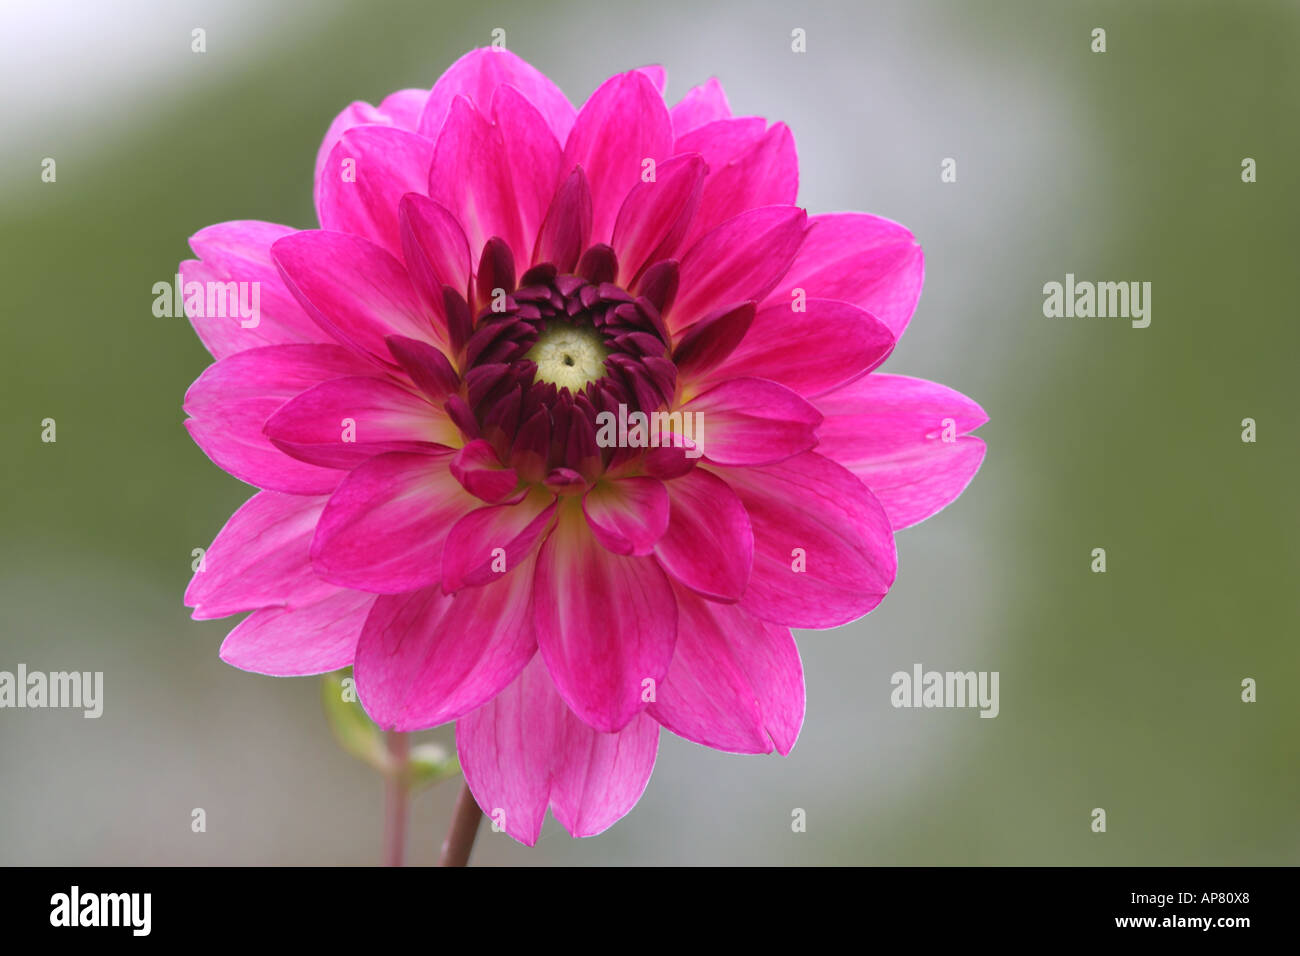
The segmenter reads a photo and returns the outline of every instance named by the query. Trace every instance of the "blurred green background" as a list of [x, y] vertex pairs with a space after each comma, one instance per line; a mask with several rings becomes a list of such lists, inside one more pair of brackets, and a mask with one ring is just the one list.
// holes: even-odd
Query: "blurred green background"
[[[801, 150], [801, 203], [814, 212], [861, 208], [907, 223], [927, 249], [927, 285], [912, 325], [885, 369], [940, 380], [978, 399], [989, 413], [987, 462], [962, 499], [934, 519], [899, 535], [899, 583], [873, 615], [834, 632], [800, 633], [810, 697], [803, 737], [789, 759], [724, 756], [664, 734], [658, 766], [640, 806], [605, 835], [574, 842], [551, 820], [535, 850], [485, 831], [477, 863], [1294, 864], [1300, 861], [1300, 765], [1297, 630], [1297, 259], [1300, 254], [1300, 6], [1294, 3], [843, 3], [371, 2], [359, 3], [17, 3], [0, 11], [4, 135], [0, 144], [0, 670], [104, 670], [106, 707], [99, 721], [68, 711], [0, 710], [0, 863], [371, 863], [379, 860], [381, 782], [334, 746], [320, 712], [317, 680], [256, 677], [221, 664], [215, 653], [231, 622], [191, 622], [181, 603], [194, 547], [205, 546], [250, 490], [211, 465], [182, 429], [182, 394], [210, 360], [184, 320], [153, 318], [151, 284], [170, 279], [192, 233], [211, 222], [251, 217], [311, 228], [314, 152], [332, 116], [350, 101], [429, 84], [465, 49], [489, 42], [494, 28], [579, 103], [609, 74], [649, 62], [666, 65], [670, 100], [717, 74], [735, 110], [787, 121]], [[990, 721], [969, 710], [893, 710], [888, 677], [918, 661], [928, 669], [1000, 671], [1001, 716]], [[1072, 271], [1079, 279], [1153, 282], [1151, 327], [1116, 320], [1044, 318], [1042, 286]], [[457, 784], [422, 796], [413, 817], [412, 861], [434, 860]], [[1094, 547], [1107, 549], [1108, 573], [1089, 572]], [[1240, 181], [1242, 158], [1258, 160], [1258, 183]], [[1258, 680], [1258, 703], [1240, 701], [1242, 678]], [[207, 53], [190, 53], [192, 28], [207, 30]], [[1107, 53], [1090, 52], [1092, 28], [1107, 29]], [[57, 183], [40, 182], [42, 158], [57, 159]], [[58, 443], [40, 442], [43, 418], [57, 419]], [[1240, 441], [1242, 418], [1258, 421], [1258, 443]], [[943, 158], [957, 159], [958, 182], [940, 183]], [[193, 807], [207, 810], [207, 833], [189, 831]], [[1107, 810], [1107, 833], [1090, 832], [1092, 808]], [[807, 30], [807, 53], [790, 52], [793, 28]], [[807, 811], [807, 833], [791, 833], [792, 809]]]

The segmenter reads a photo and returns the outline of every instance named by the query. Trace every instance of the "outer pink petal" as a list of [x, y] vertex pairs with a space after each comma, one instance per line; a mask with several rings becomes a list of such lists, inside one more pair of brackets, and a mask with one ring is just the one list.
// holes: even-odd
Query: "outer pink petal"
[[551, 523], [555, 510], [554, 495], [542, 488], [536, 488], [525, 497], [514, 503], [477, 508], [459, 519], [448, 534], [442, 557], [442, 578], [444, 591], [456, 591], [467, 586], [474, 587], [487, 585], [519, 566], [531, 553]]
[[[364, 126], [345, 131], [330, 155], [318, 191], [318, 214], [323, 229], [360, 235], [374, 242], [400, 260], [403, 253], [398, 221], [398, 208], [403, 195], [409, 192], [423, 194], [427, 187], [429, 168], [433, 158], [434, 142], [407, 130], [381, 126]], [[352, 171], [345, 180], [347, 168]]]
[[696, 743], [733, 753], [768, 753], [775, 749], [784, 756], [791, 750], [802, 725], [805, 708], [805, 689], [801, 662], [793, 637], [786, 627], [761, 622], [738, 607], [714, 603], [679, 589], [679, 637], [669, 674], [646, 712], [669, 730]]
[[817, 443], [817, 428], [823, 418], [815, 407], [792, 390], [776, 383], [756, 378], [735, 378], [716, 386], [683, 405], [683, 412], [695, 415], [695, 440], [705, 457], [714, 462], [731, 465], [765, 464], [782, 460], [812, 449]]
[[645, 160], [650, 159], [657, 164], [668, 158], [672, 150], [671, 122], [661, 96], [646, 75], [634, 71], [612, 77], [596, 90], [583, 106], [567, 139], [564, 155], [564, 169], [582, 165], [590, 185], [593, 201], [592, 242], [610, 242], [619, 209], [628, 193], [641, 180]]
[[352, 470], [332, 496], [321, 517], [311, 548], [312, 565], [320, 576], [341, 586], [379, 593], [400, 593], [429, 586], [440, 578], [443, 543], [454, 522], [478, 503], [449, 472], [450, 451], [421, 454], [394, 452], [378, 456]]
[[429, 96], [428, 89], [405, 89], [389, 95], [376, 107], [362, 101], [355, 101], [342, 111], [332, 122], [318, 151], [315, 167], [316, 195], [319, 201], [320, 182], [331, 151], [345, 131], [354, 127], [365, 125], [382, 125], [413, 131], [417, 129], [420, 115]]
[[388, 335], [397, 334], [436, 345], [438, 340], [429, 313], [400, 262], [382, 248], [361, 237], [335, 232], [308, 230], [276, 241], [271, 253], [296, 298], [319, 325], [339, 341], [391, 368], [394, 364], [385, 340]]
[[803, 242], [806, 216], [803, 210], [792, 206], [769, 206], [747, 211], [722, 224], [696, 242], [683, 257], [680, 269], [679, 295], [666, 316], [669, 330], [676, 334], [712, 311], [749, 299], [760, 300], [779, 283]]
[[786, 275], [772, 295], [772, 301], [790, 303], [792, 289], [803, 288], [807, 296], [843, 300], [869, 311], [888, 326], [897, 338], [901, 335], [911, 317], [921, 293], [924, 275], [924, 259], [922, 251], [911, 232], [901, 225], [882, 218], [860, 213], [834, 213], [811, 217], [804, 243]]
[[868, 312], [838, 300], [806, 299], [803, 311], [793, 311], [794, 302], [769, 299], [767, 305], [759, 309], [747, 333], [735, 350], [715, 369], [707, 374], [706, 381], [719, 381], [738, 376], [762, 378], [787, 386], [805, 397], [813, 397], [859, 377], [880, 365], [891, 352], [896, 342], [892, 331]]
[[205, 552], [200, 570], [196, 572], [185, 594], [185, 605], [195, 608], [192, 617], [197, 620], [217, 618], [266, 606], [310, 604], [338, 590], [313, 574], [309, 556], [310, 541], [328, 497], [291, 495], [264, 491], [253, 496], [234, 513]]
[[659, 725], [645, 714], [638, 715], [617, 734], [605, 734], [594, 731], [570, 713], [566, 719], [552, 779], [550, 805], [555, 818], [574, 837], [594, 836], [606, 830], [630, 811], [645, 792], [658, 753]]
[[674, 136], [679, 138], [688, 132], [709, 122], [730, 117], [731, 111], [721, 84], [716, 78], [710, 78], [707, 82], [688, 91], [681, 101], [670, 109], [670, 116], [672, 121]]
[[750, 519], [738, 496], [721, 477], [697, 468], [667, 483], [671, 506], [669, 526], [663, 538], [656, 544], [655, 555], [661, 565], [677, 581], [695, 591], [715, 600], [734, 602], [740, 599], [747, 586], [753, 561], [754, 542]]
[[323, 381], [370, 370], [373, 366], [337, 345], [280, 345], [248, 350], [223, 359], [210, 366], [187, 391], [184, 407], [190, 418], [185, 424], [194, 440], [218, 466], [240, 479], [258, 487], [297, 494], [321, 494], [331, 492], [343, 477], [339, 472], [298, 461], [273, 446], [263, 431], [267, 419], [289, 399]]
[[[926, 519], [956, 499], [974, 477], [985, 455], [984, 441], [966, 434], [986, 422], [988, 417], [977, 403], [948, 387], [924, 380], [896, 375], [872, 374], [817, 400], [826, 418], [819, 432], [819, 452], [843, 464], [860, 477], [880, 500], [896, 530]], [[956, 440], [943, 440], [948, 419]]]
[[538, 641], [542, 655], [562, 697], [580, 718], [597, 730], [612, 732], [623, 729], [645, 706], [645, 681], [661, 682], [671, 659], [676, 627], [676, 605], [669, 581], [653, 558], [620, 556], [610, 553], [596, 541], [575, 499], [566, 499], [559, 510], [557, 524], [543, 544], [537, 565], [536, 588]]
[[636, 72], [640, 73], [648, 79], [662, 98], [666, 88], [666, 70], [660, 65], [651, 65], [645, 67], [637, 68]]
[[516, 263], [527, 262], [535, 234], [525, 235], [519, 202], [514, 193], [511, 161], [501, 128], [494, 125], [463, 96], [454, 100], [438, 139], [429, 173], [428, 193], [431, 198], [454, 213], [467, 238], [472, 262], [477, 262], [486, 241], [494, 236], [503, 239], [513, 252]]
[[884, 598], [896, 575], [896, 555], [892, 530], [884, 510], [865, 485], [842, 466], [811, 451], [776, 464], [756, 467], [719, 469], [743, 501], [753, 526], [755, 543], [753, 571], [741, 606], [761, 619], [792, 627], [823, 628], [841, 625], [868, 613]]
[[664, 483], [655, 478], [640, 476], [601, 481], [588, 490], [583, 499], [583, 510], [592, 533], [603, 546], [616, 554], [649, 555], [666, 530], [669, 522], [669, 498]]
[[515, 680], [536, 651], [532, 612], [532, 559], [522, 568], [487, 586], [462, 590], [453, 597], [434, 587], [407, 594], [378, 597], [357, 645], [354, 670], [359, 698], [371, 718], [383, 728], [410, 731], [429, 728], [458, 718], [489, 701]]
[[298, 459], [324, 467], [350, 469], [379, 454], [391, 451], [419, 451], [431, 445], [448, 446], [459, 439], [459, 431], [443, 411], [421, 396], [386, 379], [356, 376], [335, 379], [314, 387], [288, 402], [266, 421], [265, 433], [278, 448]]
[[489, 703], [457, 722], [457, 750], [467, 783], [480, 807], [511, 836], [530, 847], [538, 841], [548, 804], [558, 819], [575, 838], [601, 833], [633, 808], [643, 792], [652, 772], [658, 744], [658, 725], [645, 714], [638, 715], [618, 734], [604, 734], [591, 729], [569, 710], [557, 692], [540, 657], [535, 657], [515, 682]]
[[550, 129], [541, 113], [520, 93], [512, 87], [498, 88], [492, 106], [493, 121], [501, 130], [514, 198], [519, 212], [522, 234], [526, 249], [515, 250], [517, 269], [532, 259], [532, 247], [552, 198], [561, 180], [562, 146]]
[[[331, 340], [308, 316], [287, 289], [270, 256], [270, 247], [277, 240], [295, 232], [291, 227], [257, 221], [233, 221], [209, 226], [194, 234], [188, 242], [200, 260], [186, 260], [178, 267], [184, 283], [197, 282], [205, 284], [205, 313], [208, 282], [236, 282], [257, 283], [258, 313], [245, 319], [228, 307], [225, 316], [187, 315], [197, 334], [213, 356], [219, 359], [248, 349], [277, 344], [326, 342]], [[254, 286], [246, 286], [249, 305]]]
[[679, 135], [674, 145], [674, 153], [697, 152], [703, 156], [711, 171], [720, 168], [742, 153], [760, 139], [767, 128], [767, 122], [761, 117], [728, 117], [703, 124], [683, 135]]
[[435, 140], [441, 131], [456, 96], [464, 96], [485, 115], [491, 108], [493, 97], [502, 85], [512, 86], [526, 97], [546, 120], [557, 140], [563, 143], [572, 127], [576, 111], [558, 87], [538, 70], [508, 50], [499, 48], [482, 48], [468, 52], [453, 64], [435, 83], [419, 122], [419, 132]]
[[618, 213], [611, 244], [617, 256], [620, 282], [628, 287], [648, 265], [673, 255], [680, 246], [698, 202], [705, 176], [704, 160], [696, 154], [672, 157], [659, 167], [654, 182], [638, 182], [627, 194]]
[[724, 163], [712, 159], [698, 209], [684, 241], [688, 247], [710, 230], [731, 218], [751, 208], [770, 205], [790, 205], [796, 201], [798, 189], [798, 163], [793, 136], [785, 124], [777, 123], [744, 150]]
[[363, 625], [375, 600], [375, 595], [334, 588], [329, 595], [311, 603], [298, 606], [264, 608], [253, 613], [230, 632], [220, 648], [220, 658], [233, 666], [252, 672], [274, 676], [299, 676], [326, 673], [352, 664]]

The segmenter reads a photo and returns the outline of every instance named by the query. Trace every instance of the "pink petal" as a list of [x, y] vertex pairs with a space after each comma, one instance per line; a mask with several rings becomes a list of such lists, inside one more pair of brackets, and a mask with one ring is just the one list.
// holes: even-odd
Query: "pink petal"
[[735, 376], [762, 378], [787, 386], [805, 397], [816, 396], [863, 375], [883, 362], [892, 351], [895, 341], [893, 333], [871, 314], [855, 306], [835, 300], [809, 299], [803, 303], [805, 311], [793, 311], [792, 302], [769, 298], [768, 303], [758, 311], [745, 337], [725, 361], [707, 376], [707, 380], [718, 381]]
[[628, 813], [637, 803], [648, 784], [657, 754], [659, 734], [659, 724], [641, 713], [617, 734], [602, 734], [585, 725], [570, 713], [565, 717], [562, 741], [559, 747], [551, 784], [550, 805], [556, 820], [574, 837], [589, 837], [603, 832]]
[[367, 461], [348, 474], [329, 501], [321, 517], [311, 548], [312, 565], [320, 576], [340, 586], [379, 593], [399, 593], [429, 586], [440, 578], [443, 543], [454, 522], [476, 505], [478, 500], [464, 491], [448, 469], [451, 451], [436, 453], [387, 453]]
[[583, 499], [583, 509], [592, 533], [605, 548], [619, 555], [648, 555], [667, 529], [669, 518], [669, 498], [664, 483], [652, 477], [629, 477], [620, 479], [601, 481], [588, 490]]
[[427, 729], [459, 718], [492, 699], [515, 680], [536, 651], [532, 611], [532, 560], [524, 568], [484, 587], [468, 588], [450, 597], [435, 586], [408, 594], [379, 596], [367, 621], [356, 648], [354, 671], [359, 698], [372, 720], [386, 729], [409, 731]]
[[673, 334], [686, 328], [712, 311], [749, 299], [760, 300], [779, 282], [798, 251], [803, 238], [806, 216], [803, 210], [790, 206], [771, 206], [750, 210], [722, 224], [699, 240], [683, 257], [680, 270], [680, 293], [665, 318]]
[[438, 140], [429, 174], [428, 195], [455, 215], [468, 241], [471, 260], [476, 262], [489, 238], [499, 237], [506, 242], [519, 262], [527, 262], [535, 232], [525, 235], [511, 176], [512, 166], [501, 129], [495, 126], [463, 97], [454, 100]]
[[342, 233], [312, 230], [300, 232], [275, 242], [271, 253], [292, 292], [311, 317], [337, 340], [391, 368], [393, 362], [385, 340], [388, 335], [397, 334], [434, 344], [438, 342], [428, 311], [399, 261], [380, 247], [360, 237]]
[[734, 602], [740, 599], [747, 586], [753, 561], [754, 541], [750, 520], [739, 498], [723, 478], [698, 468], [667, 483], [671, 506], [669, 526], [665, 534], [656, 544], [655, 555], [659, 563], [674, 579], [706, 597], [722, 601]]
[[459, 390], [460, 377], [445, 353], [435, 346], [402, 336], [389, 336], [386, 341], [391, 355], [408, 375], [414, 385], [428, 398], [440, 402]]
[[678, 588], [679, 636], [669, 674], [646, 712], [671, 732], [702, 745], [733, 753], [790, 753], [802, 725], [805, 708], [805, 691], [802, 666], [795, 642], [788, 628], [761, 622], [737, 606], [714, 603]]
[[330, 468], [350, 469], [379, 454], [392, 451], [419, 451], [430, 445], [448, 446], [460, 440], [459, 431], [442, 410], [425, 398], [384, 379], [357, 376], [333, 379], [311, 388], [286, 403], [266, 421], [265, 432], [276, 447], [302, 461]]
[[459, 450], [451, 461], [451, 471], [468, 492], [489, 503], [499, 503], [514, 493], [520, 481], [514, 469], [502, 465], [491, 445], [486, 440], [476, 439]]
[[264, 608], [253, 613], [229, 633], [220, 649], [220, 659], [240, 669], [273, 676], [301, 676], [327, 673], [349, 665], [353, 661], [362, 627], [375, 601], [375, 595], [333, 588], [329, 595], [311, 603], [297, 606]]
[[502, 87], [497, 90], [492, 105], [492, 117], [502, 134], [515, 203], [519, 213], [522, 238], [526, 246], [514, 249], [517, 264], [528, 263], [533, 253], [532, 243], [539, 231], [544, 217], [562, 178], [562, 147], [541, 114], [520, 92], [511, 87]]
[[[328, 342], [329, 338], [306, 314], [285, 285], [271, 258], [270, 247], [277, 240], [295, 232], [291, 227], [256, 221], [232, 221], [207, 227], [194, 234], [188, 242], [200, 260], [185, 260], [178, 268], [184, 287], [193, 281], [203, 285], [204, 315], [186, 313], [197, 334], [214, 358], [220, 359], [247, 349], [279, 344]], [[229, 305], [223, 310], [215, 299], [212, 311], [227, 313], [208, 315], [207, 297], [208, 283], [223, 283], [222, 294], [230, 303], [229, 290], [224, 284], [232, 281], [251, 284], [236, 290], [251, 308], [253, 289], [257, 290], [257, 313], [246, 318]]]
[[636, 72], [646, 77], [654, 87], [658, 94], [662, 97], [666, 87], [666, 70], [660, 65], [653, 65], [644, 67], [637, 68]]
[[862, 482], [841, 466], [811, 451], [769, 466], [718, 469], [740, 497], [752, 522], [755, 543], [753, 570], [740, 606], [763, 620], [792, 627], [825, 628], [847, 623], [869, 612], [884, 598], [896, 575], [896, 556], [892, 531], [883, 508]]
[[705, 176], [704, 160], [696, 154], [672, 157], [657, 168], [655, 182], [636, 182], [627, 194], [619, 210], [613, 232], [612, 245], [618, 258], [620, 283], [627, 287], [640, 275], [646, 266], [673, 255], [679, 248], [698, 202]]
[[185, 604], [194, 608], [193, 619], [204, 620], [274, 605], [298, 606], [312, 603], [336, 592], [337, 588], [319, 579], [312, 571], [309, 555], [310, 540], [328, 497], [293, 495], [264, 491], [253, 496], [232, 515], [203, 556], [201, 569], [196, 572], [185, 594]]
[[823, 418], [815, 407], [789, 388], [762, 379], [740, 378], [724, 382], [686, 403], [682, 412], [696, 415], [695, 438], [705, 457], [714, 462], [731, 465], [752, 465], [776, 462], [810, 450], [817, 444], [817, 428]]
[[318, 214], [323, 229], [360, 235], [379, 245], [399, 260], [403, 256], [398, 221], [399, 202], [406, 193], [425, 193], [429, 168], [433, 158], [434, 142], [409, 131], [383, 126], [363, 126], [346, 131], [332, 150], [319, 185]]
[[444, 126], [454, 98], [464, 96], [485, 115], [491, 108], [494, 95], [501, 86], [508, 85], [519, 91], [544, 117], [557, 140], [563, 142], [568, 135], [575, 117], [575, 109], [557, 86], [538, 70], [505, 48], [484, 48], [470, 51], [454, 63], [435, 83], [419, 122], [419, 132], [435, 140]]
[[535, 657], [513, 684], [485, 706], [461, 719], [457, 725], [457, 749], [467, 784], [481, 809], [513, 838], [531, 847], [538, 841], [548, 804], [564, 827], [576, 838], [600, 833], [629, 812], [644, 791], [652, 772], [658, 744], [658, 725], [644, 714], [638, 715], [618, 734], [604, 734], [591, 729], [566, 707], [539, 657]]
[[290, 398], [326, 380], [369, 371], [373, 366], [337, 345], [277, 345], [248, 350], [227, 357], [208, 367], [186, 393], [184, 409], [191, 417], [185, 424], [193, 439], [218, 466], [243, 481], [256, 486], [296, 494], [323, 494], [332, 491], [343, 477], [339, 472], [298, 461], [274, 446], [262, 431], [268, 418]]
[[354, 127], [365, 125], [382, 125], [413, 131], [417, 129], [420, 115], [429, 96], [428, 89], [406, 89], [391, 94], [383, 100], [377, 108], [363, 101], [355, 101], [342, 111], [332, 122], [318, 151], [315, 166], [315, 176], [317, 204], [319, 209], [320, 182], [330, 153], [345, 131]]
[[804, 243], [789, 270], [772, 295], [771, 302], [791, 303], [791, 290], [802, 287], [807, 297], [838, 299], [858, 306], [873, 314], [899, 338], [910, 319], [920, 295], [924, 276], [924, 259], [922, 251], [911, 232], [901, 225], [882, 218], [860, 213], [832, 213], [812, 217]]
[[701, 459], [702, 452], [697, 454], [697, 446], [694, 441], [674, 432], [669, 432], [660, 436], [661, 446], [645, 449], [639, 458], [629, 457], [626, 461], [626, 469], [620, 470], [616, 464], [606, 474], [621, 474], [638, 468], [646, 474], [664, 481], [673, 480], [693, 470]]
[[472, 269], [468, 241], [456, 217], [443, 206], [424, 196], [409, 193], [399, 203], [399, 226], [404, 260], [411, 279], [436, 317], [435, 328], [437, 341], [444, 344], [448, 341], [444, 308], [443, 287], [449, 286], [462, 296], [468, 296]]
[[592, 211], [590, 189], [581, 167], [575, 167], [555, 193], [538, 232], [531, 260], [533, 264], [550, 262], [562, 273], [572, 273], [589, 243]]
[[731, 111], [721, 84], [716, 78], [710, 78], [706, 83], [692, 88], [670, 111], [674, 136], [679, 138], [689, 131], [710, 122], [731, 117]]
[[717, 120], [704, 124], [678, 137], [674, 145], [674, 153], [697, 152], [703, 156], [711, 171], [720, 169], [733, 159], [740, 155], [761, 139], [767, 128], [767, 122], [761, 117], [737, 117]]
[[[713, 312], [698, 321], [675, 343], [672, 355], [677, 368], [679, 382], [692, 392], [701, 379], [720, 379], [734, 376], [722, 375], [706, 376], [709, 371], [724, 361], [743, 341], [753, 323], [756, 313], [755, 303], [751, 300], [738, 305]], [[788, 361], [791, 342], [783, 339], [781, 343]]]
[[661, 681], [671, 659], [676, 627], [676, 607], [669, 581], [652, 557], [619, 557], [597, 543], [575, 498], [562, 501], [557, 524], [543, 544], [538, 563], [536, 586], [538, 641], [542, 656], [561, 696], [581, 719], [597, 730], [612, 732], [623, 729], [647, 704], [642, 695], [647, 681]]
[[709, 174], [705, 182], [699, 207], [683, 242], [688, 247], [716, 226], [749, 209], [771, 205], [791, 205], [796, 201], [798, 189], [798, 163], [793, 136], [785, 124], [777, 123], [741, 152], [723, 162], [709, 156]]
[[649, 79], [634, 71], [612, 77], [596, 90], [581, 109], [566, 142], [564, 157], [564, 169], [582, 165], [590, 185], [593, 202], [592, 242], [609, 242], [619, 209], [628, 193], [641, 180], [644, 159], [658, 163], [670, 156], [672, 145], [671, 124], [663, 100]]
[[[866, 483], [881, 502], [896, 530], [926, 519], [956, 499], [974, 477], [985, 455], [984, 441], [966, 434], [986, 422], [988, 417], [977, 403], [948, 387], [932, 382], [898, 375], [872, 374], [819, 399], [817, 403], [827, 418], [819, 432], [819, 452], [843, 464]], [[953, 441], [943, 440], [947, 418], [952, 422]]]
[[535, 488], [521, 501], [474, 509], [456, 522], [447, 537], [442, 556], [443, 589], [450, 592], [463, 588], [487, 585], [519, 566], [528, 557], [550, 525], [555, 511], [555, 496], [544, 488]]

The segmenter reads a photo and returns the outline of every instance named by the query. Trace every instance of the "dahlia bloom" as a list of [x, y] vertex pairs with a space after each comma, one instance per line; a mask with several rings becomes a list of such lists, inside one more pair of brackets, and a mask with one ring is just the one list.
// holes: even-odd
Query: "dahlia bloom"
[[[506, 50], [475, 50], [456, 62], [429, 91], [400, 90], [375, 107], [355, 102], [332, 122], [316, 159], [315, 196], [321, 230], [237, 220], [199, 230], [181, 270], [184, 282], [260, 282], [261, 320], [189, 316], [215, 360], [186, 394], [187, 429], [214, 463], [260, 490], [224, 526], [185, 595], [198, 620], [252, 611], [224, 640], [220, 657], [236, 667], [268, 675], [312, 675], [353, 665], [359, 699], [378, 725], [407, 732], [455, 721], [457, 750], [473, 797], [519, 842], [536, 842], [548, 807], [574, 837], [599, 833], [632, 809], [649, 781], [661, 727], [702, 745], [736, 753], [790, 752], [804, 720], [803, 667], [790, 628], [831, 628], [862, 617], [880, 602], [896, 577], [895, 533], [951, 503], [978, 470], [985, 444], [966, 434], [987, 419], [975, 402], [937, 383], [872, 372], [890, 354], [921, 294], [923, 253], [905, 227], [864, 213], [809, 215], [796, 205], [798, 163], [788, 127], [732, 114], [716, 79], [667, 107], [657, 67], [612, 76], [577, 110], [544, 75]], [[672, 417], [659, 448], [599, 440], [603, 413], [690, 412], [701, 425], [692, 438]]]

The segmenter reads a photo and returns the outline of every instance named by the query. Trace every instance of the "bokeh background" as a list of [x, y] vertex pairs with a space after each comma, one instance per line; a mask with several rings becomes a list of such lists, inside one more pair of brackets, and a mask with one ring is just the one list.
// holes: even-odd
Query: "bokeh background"
[[[899, 535], [899, 583], [875, 613], [837, 631], [800, 633], [810, 699], [802, 739], [789, 759], [725, 756], [664, 734], [657, 770], [639, 807], [603, 836], [575, 842], [551, 819], [533, 851], [484, 831], [474, 859], [487, 864], [1294, 864], [1300, 861], [1297, 430], [1300, 5], [1290, 3], [768, 2], [278, 2], [10, 3], [0, 13], [0, 669], [105, 671], [105, 715], [93, 721], [71, 711], [0, 710], [0, 864], [368, 864], [379, 860], [381, 781], [335, 746], [320, 711], [317, 680], [256, 677], [222, 665], [216, 651], [231, 622], [191, 622], [181, 600], [192, 558], [251, 491], [210, 464], [182, 429], [181, 396], [209, 360], [185, 320], [153, 318], [151, 284], [171, 278], [189, 235], [210, 222], [249, 217], [312, 227], [311, 165], [327, 123], [347, 102], [426, 85], [467, 48], [488, 43], [494, 28], [579, 103], [610, 73], [662, 62], [671, 99], [716, 74], [737, 110], [787, 121], [802, 154], [801, 203], [812, 212], [863, 209], [907, 223], [927, 250], [927, 285], [911, 327], [885, 368], [952, 384], [988, 410], [986, 464], [966, 493], [941, 515]], [[1002, 714], [891, 708], [889, 676], [918, 662], [928, 669], [1000, 671]], [[1082, 279], [1152, 281], [1152, 323], [1043, 317], [1041, 286], [1070, 272]], [[412, 819], [412, 861], [434, 860], [458, 782], [422, 795]], [[1108, 573], [1090, 573], [1092, 548], [1107, 548]], [[1242, 158], [1258, 160], [1258, 183], [1240, 181]], [[44, 417], [58, 420], [57, 444], [39, 441]], [[958, 182], [939, 182], [944, 157], [957, 159]], [[1107, 53], [1090, 52], [1092, 28], [1107, 29]], [[1242, 418], [1258, 421], [1258, 443], [1240, 441]], [[1107, 833], [1090, 832], [1092, 808], [1107, 809]], [[1242, 678], [1258, 680], [1258, 702], [1240, 701]], [[57, 183], [40, 182], [40, 161], [57, 159]], [[207, 53], [190, 52], [192, 28], [207, 30]], [[193, 807], [207, 810], [207, 833], [190, 832]], [[793, 28], [807, 30], [807, 53], [790, 52]], [[807, 811], [807, 833], [791, 832], [792, 809]]]

